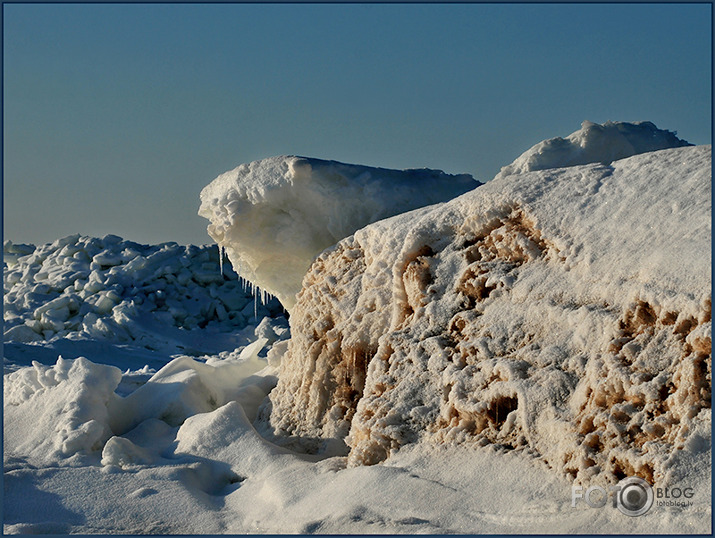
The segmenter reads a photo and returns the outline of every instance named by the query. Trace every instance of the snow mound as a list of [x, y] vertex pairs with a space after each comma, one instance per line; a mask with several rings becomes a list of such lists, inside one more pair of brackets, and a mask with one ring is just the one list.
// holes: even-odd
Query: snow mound
[[200, 327], [220, 332], [232, 332], [257, 323], [261, 317], [281, 314], [282, 309], [276, 301], [259, 307], [229, 265], [221, 266], [216, 246], [180, 246], [175, 243], [156, 245], [142, 245], [110, 235], [100, 239], [73, 235], [39, 247], [4, 242], [4, 341], [27, 342], [48, 341], [64, 337], [97, 339], [115, 342], [138, 342], [152, 344], [151, 326], [174, 328], [186, 332]]
[[50, 462], [73, 455], [80, 451], [99, 450], [111, 436], [107, 406], [108, 401], [115, 396], [113, 391], [121, 380], [121, 371], [115, 367], [95, 364], [83, 358], [68, 360], [59, 358], [55, 366], [50, 368], [37, 364], [31, 368], [24, 368], [4, 378], [4, 443], [6, 452], [16, 452], [27, 456], [39, 462]]
[[141, 431], [149, 430], [159, 434], [181, 426], [190, 417], [211, 412], [230, 402], [241, 407], [242, 416], [255, 417], [259, 404], [275, 384], [274, 369], [269, 366], [267, 359], [259, 356], [268, 340], [261, 337], [251, 344], [223, 358], [215, 357], [204, 363], [187, 356], [180, 356], [168, 363], [139, 388], [124, 397], [115, 392], [122, 378], [121, 370], [113, 366], [94, 363], [83, 357], [71, 360], [59, 358], [54, 366], [46, 366], [35, 362], [32, 367], [25, 367], [4, 376], [4, 443], [5, 459], [17, 455], [36, 463], [72, 464], [92, 461], [100, 456], [102, 465], [122, 467], [130, 465], [154, 463], [160, 456], [153, 450], [137, 445], [137, 439], [147, 437]]
[[199, 214], [209, 220], [208, 234], [224, 249], [237, 272], [258, 288], [276, 296], [289, 312], [295, 304], [295, 295], [301, 288], [302, 279], [316, 256], [323, 250], [369, 223], [416, 208], [445, 201], [481, 185], [469, 175], [449, 175], [439, 171], [426, 169], [397, 171], [294, 156], [281, 156], [244, 164], [219, 176], [202, 190]]
[[392, 456], [404, 445], [418, 441], [498, 446], [530, 452], [564, 475], [586, 482], [638, 475], [650, 481], [671, 479], [679, 455], [696, 445], [692, 432], [710, 427], [711, 367], [711, 147], [702, 146], [653, 152], [614, 162], [504, 176], [442, 205], [421, 209], [367, 226], [321, 254], [308, 271], [290, 319], [292, 336], [280, 367], [279, 382], [259, 416], [259, 429], [277, 442], [312, 452], [347, 454], [351, 465], [378, 463]]
[[609, 164], [613, 161], [648, 152], [692, 145], [676, 137], [675, 133], [659, 129], [651, 122], [607, 122], [601, 125], [588, 121], [583, 121], [581, 129], [564, 138], [558, 137], [543, 141], [535, 145], [521, 155], [512, 163], [502, 168], [496, 178], [519, 173], [594, 163]]

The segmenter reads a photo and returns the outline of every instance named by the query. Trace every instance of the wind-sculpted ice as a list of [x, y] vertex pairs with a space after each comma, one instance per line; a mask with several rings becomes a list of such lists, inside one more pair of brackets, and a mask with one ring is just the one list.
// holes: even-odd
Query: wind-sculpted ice
[[352, 465], [380, 463], [407, 444], [419, 441], [497, 446], [531, 452], [559, 472], [585, 482], [637, 475], [652, 481], [669, 481], [675, 454], [708, 442], [697, 437], [710, 428], [711, 363], [711, 147], [703, 146], [653, 152], [614, 162], [503, 176], [445, 204], [408, 213], [367, 226], [321, 254], [309, 270], [291, 316], [292, 337], [281, 365], [278, 385], [260, 415], [263, 430], [279, 442], [313, 452], [342, 451]]
[[281, 156], [245, 164], [221, 175], [202, 190], [199, 214], [209, 220], [208, 233], [224, 249], [237, 272], [254, 286], [277, 297], [287, 310], [291, 310], [305, 274], [315, 258], [320, 252], [369, 223], [416, 208], [449, 200], [481, 184], [468, 175], [449, 175], [440, 171], [424, 169], [402, 171], [368, 167], [294, 156]]
[[601, 125], [588, 121], [583, 121], [581, 129], [564, 138], [558, 137], [542, 141], [529, 149], [510, 164], [502, 168], [497, 178], [511, 174], [594, 163], [609, 164], [614, 161], [638, 154], [665, 149], [688, 146], [689, 142], [679, 139], [673, 132], [659, 129], [651, 122], [607, 122]]

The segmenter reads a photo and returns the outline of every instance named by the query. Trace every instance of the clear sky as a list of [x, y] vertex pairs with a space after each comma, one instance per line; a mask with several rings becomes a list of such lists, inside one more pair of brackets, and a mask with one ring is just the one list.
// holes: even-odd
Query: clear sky
[[294, 154], [390, 168], [430, 167], [487, 180], [530, 146], [546, 138], [571, 134], [586, 119], [596, 122], [649, 120], [695, 144], [711, 144], [711, 4], [428, 4], [152, 4], [4, 4], [4, 114], [4, 239], [41, 244], [74, 233], [97, 236], [113, 233], [138, 242], [210, 243], [205, 220], [197, 216], [200, 190], [217, 175], [240, 164], [275, 155]]

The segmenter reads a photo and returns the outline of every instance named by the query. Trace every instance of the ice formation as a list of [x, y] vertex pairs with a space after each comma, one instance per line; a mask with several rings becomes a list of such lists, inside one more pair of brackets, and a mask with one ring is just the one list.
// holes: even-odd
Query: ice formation
[[402, 171], [368, 167], [294, 156], [281, 156], [245, 164], [221, 175], [202, 190], [199, 214], [209, 220], [208, 233], [225, 251], [239, 274], [258, 288], [276, 296], [289, 312], [295, 304], [295, 295], [301, 288], [302, 279], [316, 256], [324, 249], [372, 222], [416, 208], [448, 200], [481, 185], [469, 175], [449, 175], [440, 171], [424, 169]]
[[[244, 413], [254, 417], [259, 404], [274, 385], [267, 360], [258, 356], [268, 340], [263, 338], [225, 358], [199, 362], [187, 356], [176, 358], [155, 374], [142, 386], [124, 397], [115, 393], [123, 374], [117, 367], [92, 362], [82, 357], [66, 360], [60, 357], [54, 366], [45, 366], [38, 363], [6, 375], [4, 382], [4, 456], [19, 454], [35, 465], [48, 464], [70, 458], [77, 462], [91, 462], [93, 453], [102, 455], [101, 464], [121, 467], [152, 462], [160, 456], [132, 441], [143, 430], [153, 430], [156, 436], [182, 424], [191, 416], [213, 411], [229, 402], [242, 406]], [[265, 371], [263, 376], [254, 377], [261, 369]], [[27, 424], [35, 424], [28, 431]]]
[[[145, 246], [110, 236], [100, 239], [73, 236], [42, 247], [5, 242], [4, 471], [3, 529], [5, 534], [352, 534], [597, 533], [711, 533], [711, 279], [711, 147], [695, 147], [654, 152], [615, 162], [506, 175], [453, 200], [370, 224], [321, 253], [308, 271], [291, 316], [292, 340], [276, 300], [269, 309], [255, 303], [213, 247]], [[691, 506], [655, 506], [643, 517], [628, 518], [609, 504], [601, 509], [568, 502], [572, 485], [611, 482], [627, 474], [648, 478], [654, 488], [689, 487]], [[177, 333], [193, 335], [198, 350], [235, 331], [251, 333], [252, 342], [207, 355], [172, 348], [156, 370], [144, 364], [144, 348]], [[21, 350], [36, 361], [24, 368], [7, 349]], [[124, 370], [127, 357], [138, 370]]]
[[676, 137], [675, 133], [659, 129], [652, 123], [647, 121], [631, 123], [627, 122], [607, 122], [601, 125], [588, 121], [583, 121], [581, 129], [564, 138], [558, 137], [543, 141], [533, 146], [510, 164], [502, 168], [497, 177], [518, 173], [594, 163], [609, 164], [614, 161], [638, 154], [671, 148], [689, 146], [689, 143]]
[[711, 384], [711, 147], [703, 146], [653, 152], [613, 162], [502, 176], [443, 205], [418, 210], [367, 226], [321, 254], [308, 272], [291, 317], [292, 336], [280, 369], [279, 382], [260, 416], [261, 429], [277, 441], [313, 452], [344, 451], [352, 464], [375, 464], [395, 454], [402, 446], [420, 440], [442, 443], [488, 444], [529, 451], [563, 474], [585, 482], [637, 475], [650, 480], [667, 480], [674, 455], [695, 443], [694, 432], [709, 429]]
[[180, 246], [174, 243], [143, 245], [111, 235], [99, 239], [74, 235], [40, 246], [14, 244], [10, 241], [4, 242], [4, 341], [35, 342], [67, 337], [100, 339], [116, 342], [136, 342], [152, 346], [155, 339], [148, 329], [150, 325], [160, 326], [163, 333], [172, 328], [187, 331], [201, 327], [222, 332], [237, 331], [267, 315], [281, 315], [283, 309], [274, 301], [258, 309], [253, 296], [244, 286], [230, 266], [219, 267], [218, 251], [215, 246]]

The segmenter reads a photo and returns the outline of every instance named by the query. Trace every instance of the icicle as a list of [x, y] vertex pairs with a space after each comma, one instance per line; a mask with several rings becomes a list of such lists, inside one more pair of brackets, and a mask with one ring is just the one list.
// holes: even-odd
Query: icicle
[[223, 266], [224, 250], [224, 247], [221, 245], [219, 245], [219, 256], [220, 274], [223, 278], [224, 275]]

